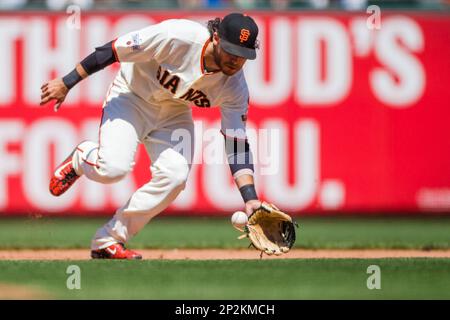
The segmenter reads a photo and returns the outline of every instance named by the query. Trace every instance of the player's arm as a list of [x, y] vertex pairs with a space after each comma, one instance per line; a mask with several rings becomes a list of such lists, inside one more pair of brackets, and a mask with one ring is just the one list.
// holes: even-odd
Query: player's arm
[[52, 100], [56, 100], [55, 111], [57, 111], [62, 103], [65, 99], [70, 89], [85, 78], [94, 73], [118, 61], [118, 60], [113, 47], [114, 41], [112, 41], [100, 47], [95, 48], [95, 51], [84, 59], [69, 73], [63, 77], [54, 79], [44, 84], [41, 88], [41, 100], [40, 105], [45, 104]]
[[[238, 110], [230, 110], [222, 109], [222, 131], [225, 141], [225, 148], [230, 169], [237, 187], [240, 192], [245, 204], [245, 210], [248, 216], [256, 209], [260, 207], [261, 203], [257, 195], [253, 178], [254, 172], [253, 156], [245, 132], [245, 121], [242, 120], [243, 113]], [[224, 129], [224, 126], [230, 128], [230, 125], [237, 129]]]
[[[238, 166], [242, 169], [234, 168], [235, 164], [229, 162], [231, 171], [233, 175], [235, 183], [240, 192], [245, 204], [245, 211], [248, 216], [261, 206], [261, 202], [258, 197], [255, 187], [255, 182], [253, 176], [254, 172], [253, 165], [252, 161], [248, 160], [250, 161], [245, 161]], [[244, 154], [234, 151], [230, 158], [236, 158], [240, 157], [245, 158], [252, 159], [252, 154], [249, 146], [247, 141], [244, 143], [248, 145], [248, 151]]]
[[166, 23], [160, 23], [124, 35], [98, 48], [77, 65], [75, 69], [61, 79], [54, 79], [45, 84], [41, 88], [41, 105], [56, 99], [55, 111], [59, 108], [71, 88], [88, 76], [116, 62], [143, 62], [168, 56], [170, 55], [170, 50], [168, 32], [170, 26]]

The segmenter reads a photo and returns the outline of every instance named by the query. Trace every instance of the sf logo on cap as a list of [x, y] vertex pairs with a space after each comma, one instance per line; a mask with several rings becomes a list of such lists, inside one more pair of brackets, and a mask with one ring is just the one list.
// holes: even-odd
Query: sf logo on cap
[[250, 33], [250, 31], [246, 29], [241, 29], [240, 37], [240, 41], [241, 43], [247, 41], [249, 37]]

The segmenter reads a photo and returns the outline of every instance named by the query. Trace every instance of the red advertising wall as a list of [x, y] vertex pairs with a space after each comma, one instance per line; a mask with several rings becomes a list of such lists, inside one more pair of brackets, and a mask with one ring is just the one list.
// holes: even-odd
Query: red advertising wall
[[[257, 159], [257, 190], [262, 198], [294, 213], [360, 213], [435, 211], [450, 213], [450, 16], [436, 13], [382, 12], [380, 26], [371, 25], [369, 15], [334, 12], [253, 13], [260, 27], [260, 47], [257, 60], [247, 62], [245, 72], [251, 95], [248, 126], [250, 142]], [[135, 170], [125, 180], [113, 185], [101, 185], [83, 179], [61, 198], [53, 198], [47, 190], [52, 168], [64, 158], [80, 140], [87, 138], [96, 139], [103, 98], [118, 66], [110, 67], [84, 81], [71, 92], [60, 112], [54, 113], [51, 106], [39, 106], [40, 86], [51, 77], [63, 75], [95, 47], [129, 31], [169, 18], [188, 18], [203, 22], [224, 13], [158, 13], [82, 13], [80, 22], [75, 15], [35, 13], [0, 14], [0, 212], [11, 214], [35, 213], [52, 214], [76, 213], [91, 214], [110, 212], [125, 202], [132, 192], [150, 178], [148, 158], [143, 149], [139, 150]], [[214, 148], [222, 151], [223, 141], [219, 133], [219, 108], [195, 108], [197, 154], [187, 186], [167, 213], [202, 214], [208, 212], [219, 214], [242, 208], [242, 201], [230, 176], [228, 164], [206, 163], [204, 154]]]

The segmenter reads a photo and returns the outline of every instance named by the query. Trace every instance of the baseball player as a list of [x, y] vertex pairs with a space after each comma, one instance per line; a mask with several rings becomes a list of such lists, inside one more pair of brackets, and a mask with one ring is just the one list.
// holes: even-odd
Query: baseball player
[[[62, 78], [53, 79], [42, 86], [41, 105], [55, 100], [55, 112], [59, 109], [71, 88], [88, 76], [116, 62], [120, 62], [120, 69], [111, 85], [104, 102], [98, 141], [82, 141], [56, 169], [51, 179], [49, 189], [54, 196], [59, 196], [69, 189], [81, 176], [105, 184], [117, 182], [133, 169], [135, 153], [139, 143], [144, 144], [151, 160], [151, 180], [139, 188], [122, 207], [118, 209], [112, 219], [97, 231], [91, 243], [91, 257], [109, 259], [142, 259], [141, 255], [123, 246], [146, 225], [151, 219], [165, 209], [185, 187], [193, 155], [194, 129], [191, 105], [202, 107], [221, 106], [221, 131], [225, 139], [225, 146], [232, 175], [245, 203], [245, 211], [249, 215], [261, 205], [255, 190], [253, 175], [254, 170], [251, 152], [246, 138], [245, 129], [249, 97], [248, 89], [242, 68], [247, 59], [256, 59], [258, 27], [251, 17], [238, 13], [231, 13], [222, 19], [218, 18], [209, 21], [207, 27], [192, 21], [180, 19], [171, 19], [124, 35], [98, 48], [77, 65], [75, 69]], [[184, 152], [175, 146], [180, 142], [172, 137], [177, 129], [188, 134], [190, 152]]]

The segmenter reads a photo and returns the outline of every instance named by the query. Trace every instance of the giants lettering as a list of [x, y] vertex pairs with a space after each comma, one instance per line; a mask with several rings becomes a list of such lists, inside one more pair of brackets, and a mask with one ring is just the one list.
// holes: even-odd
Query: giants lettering
[[211, 105], [209, 100], [206, 95], [202, 91], [198, 90], [195, 90], [191, 88], [184, 95], [179, 98], [187, 101], [194, 102], [195, 105], [199, 107], [210, 107]]
[[177, 90], [177, 89], [180, 79], [178, 76], [173, 76], [167, 81], [166, 81], [168, 77], [170, 74], [167, 70], [164, 70], [164, 72], [161, 76], [161, 74], [162, 69], [160, 65], [157, 71], [156, 77], [159, 81], [159, 82], [165, 89], [169, 89], [170, 88], [172, 93], [175, 94]]

